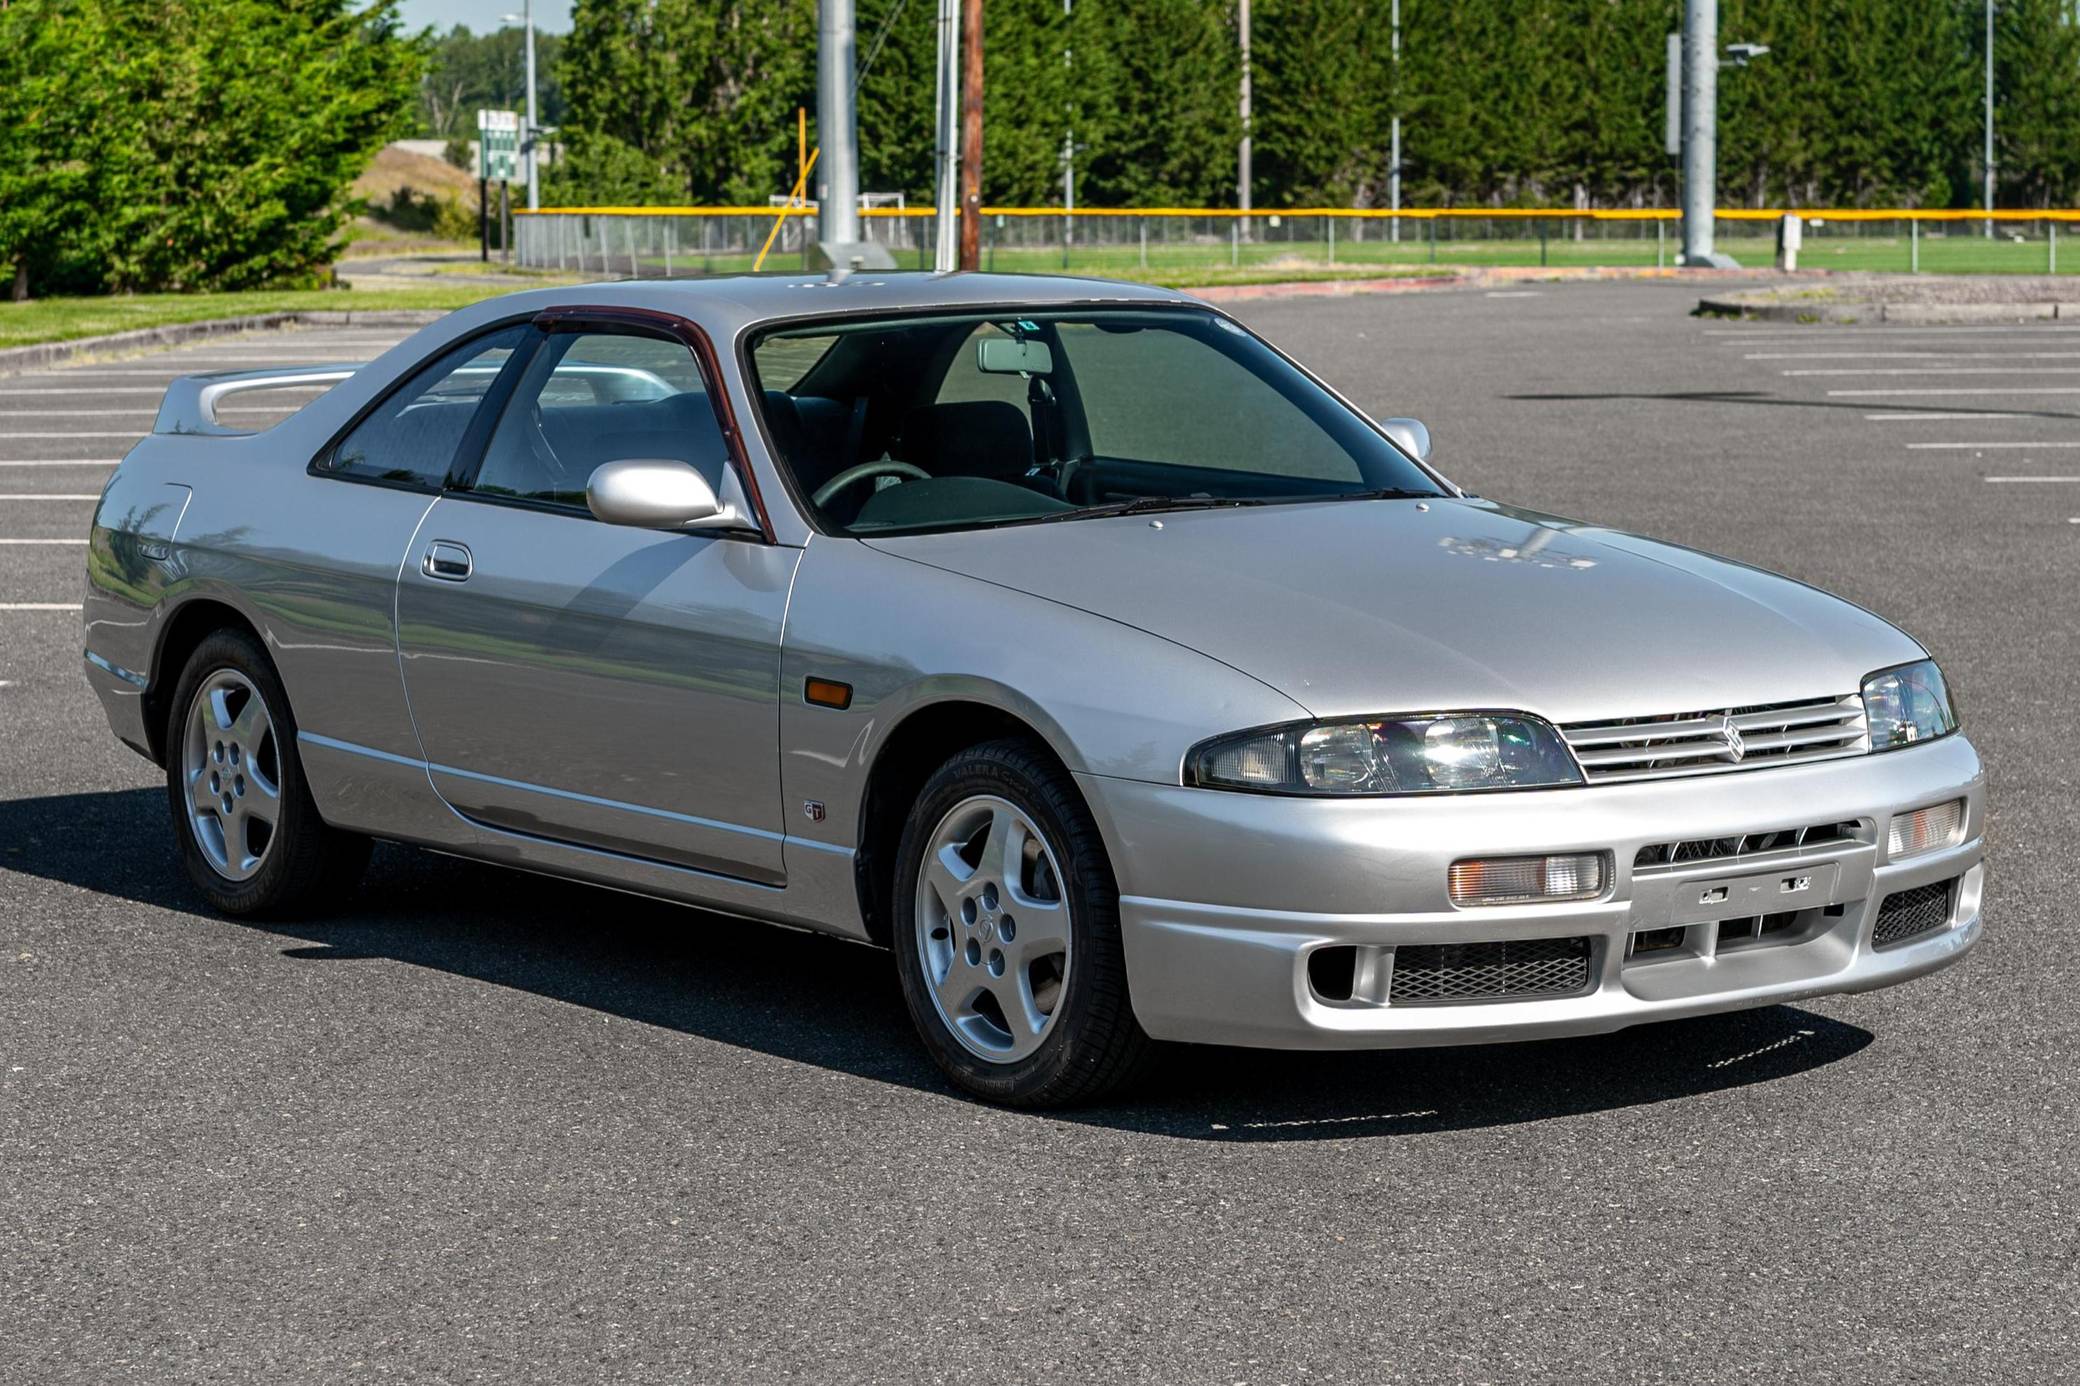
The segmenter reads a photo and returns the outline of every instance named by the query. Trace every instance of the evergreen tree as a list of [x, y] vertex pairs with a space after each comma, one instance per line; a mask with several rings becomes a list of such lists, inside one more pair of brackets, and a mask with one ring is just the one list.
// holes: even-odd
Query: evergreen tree
[[15, 281], [45, 289], [212, 289], [315, 282], [349, 210], [347, 186], [385, 140], [407, 131], [424, 53], [399, 33], [393, 0], [356, 11], [344, 0], [34, 0], [0, 10], [0, 253], [16, 270]]

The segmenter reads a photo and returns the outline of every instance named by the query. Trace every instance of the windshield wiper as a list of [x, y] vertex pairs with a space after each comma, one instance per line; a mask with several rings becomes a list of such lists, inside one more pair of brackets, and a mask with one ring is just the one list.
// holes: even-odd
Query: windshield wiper
[[1372, 490], [1332, 494], [1315, 498], [1324, 500], [1341, 501], [1399, 499], [1443, 499], [1448, 498], [1441, 492], [1398, 488], [1382, 488]]
[[1038, 516], [1035, 522], [1042, 523], [1167, 511], [1254, 506], [1266, 504], [1263, 500], [1248, 498], [1193, 496], [1182, 497], [1142, 496], [1131, 500], [1090, 506]]

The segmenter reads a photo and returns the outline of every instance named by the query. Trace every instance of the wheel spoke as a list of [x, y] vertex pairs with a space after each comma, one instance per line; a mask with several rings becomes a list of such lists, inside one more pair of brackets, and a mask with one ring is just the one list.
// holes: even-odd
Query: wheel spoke
[[204, 702], [204, 725], [206, 729], [219, 733], [228, 733], [233, 730], [234, 720], [229, 709], [229, 688], [218, 687], [210, 690]]
[[269, 722], [265, 706], [256, 690], [248, 696], [243, 706], [226, 729], [241, 743], [248, 755], [256, 754]]
[[971, 967], [956, 951], [950, 959], [944, 974], [934, 980], [933, 986], [945, 1014], [952, 1021], [957, 1021], [970, 1012], [975, 998], [982, 990], [975, 968]]
[[981, 858], [982, 869], [996, 875], [1002, 889], [1015, 898], [1022, 878], [1027, 831], [1022, 821], [1008, 809], [999, 807], [993, 811], [988, 835]]
[[192, 804], [197, 812], [214, 815], [220, 808], [218, 796], [210, 790], [206, 768], [188, 772], [188, 785]]
[[1070, 922], [1067, 909], [1058, 902], [1033, 901], [1019, 906], [1013, 915], [1015, 927], [1013, 938], [1004, 945], [1007, 956], [1022, 965], [1037, 959], [1067, 952], [1070, 946]]
[[259, 775], [256, 770], [249, 769], [246, 774], [247, 791], [239, 806], [241, 813], [272, 828], [276, 824], [280, 810], [280, 789]]
[[994, 979], [990, 988], [996, 999], [1012, 1034], [1014, 1049], [1022, 1048], [1038, 1037], [1050, 1018], [1040, 1011], [1033, 997], [1029, 979], [1023, 967], [1007, 968], [1003, 977]]
[[957, 919], [960, 899], [976, 873], [960, 856], [957, 844], [945, 844], [933, 853], [926, 863], [925, 878], [937, 896], [941, 909], [949, 919]]

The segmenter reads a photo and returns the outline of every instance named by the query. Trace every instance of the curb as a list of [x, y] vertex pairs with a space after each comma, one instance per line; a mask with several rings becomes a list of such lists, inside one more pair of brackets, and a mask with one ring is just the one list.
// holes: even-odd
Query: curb
[[[1470, 266], [1442, 275], [1273, 282], [1241, 285], [1216, 285], [1179, 290], [1209, 301], [1401, 292], [1456, 288], [1478, 288], [1529, 283], [1609, 282], [1614, 281], [1735, 280], [1751, 282], [1761, 273], [1781, 277], [1822, 277], [1830, 271], [1783, 272], [1766, 269], [1701, 269], [1637, 266]], [[2080, 316], [2080, 305], [2074, 305], [2074, 316]]]
[[1211, 302], [1272, 298], [1351, 295], [1363, 293], [1394, 293], [1459, 287], [1471, 282], [1468, 277], [1454, 274], [1351, 279], [1270, 282], [1258, 284], [1211, 285], [1177, 291]]
[[1748, 303], [1736, 298], [1715, 299], [1700, 299], [1697, 313], [1746, 319], [1822, 325], [1885, 322], [1908, 324], [1981, 323], [2051, 320], [2080, 320], [2080, 302], [1921, 304], [1890, 304], [1879, 302]]
[[126, 351], [174, 345], [220, 335], [293, 326], [349, 326], [420, 327], [446, 315], [438, 310], [294, 310], [158, 326], [102, 335], [0, 349], [0, 373], [28, 370], [91, 354]]

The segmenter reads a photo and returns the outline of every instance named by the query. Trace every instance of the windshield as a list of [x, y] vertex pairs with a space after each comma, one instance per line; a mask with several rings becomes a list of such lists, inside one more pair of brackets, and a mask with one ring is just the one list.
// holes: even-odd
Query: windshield
[[1203, 310], [1081, 310], [952, 315], [815, 323], [766, 332], [752, 340], [751, 362], [772, 448], [821, 528], [841, 535], [865, 536], [1085, 519], [1122, 512], [1445, 494], [1439, 484], [1365, 421], [1254, 336], [1224, 317]]

